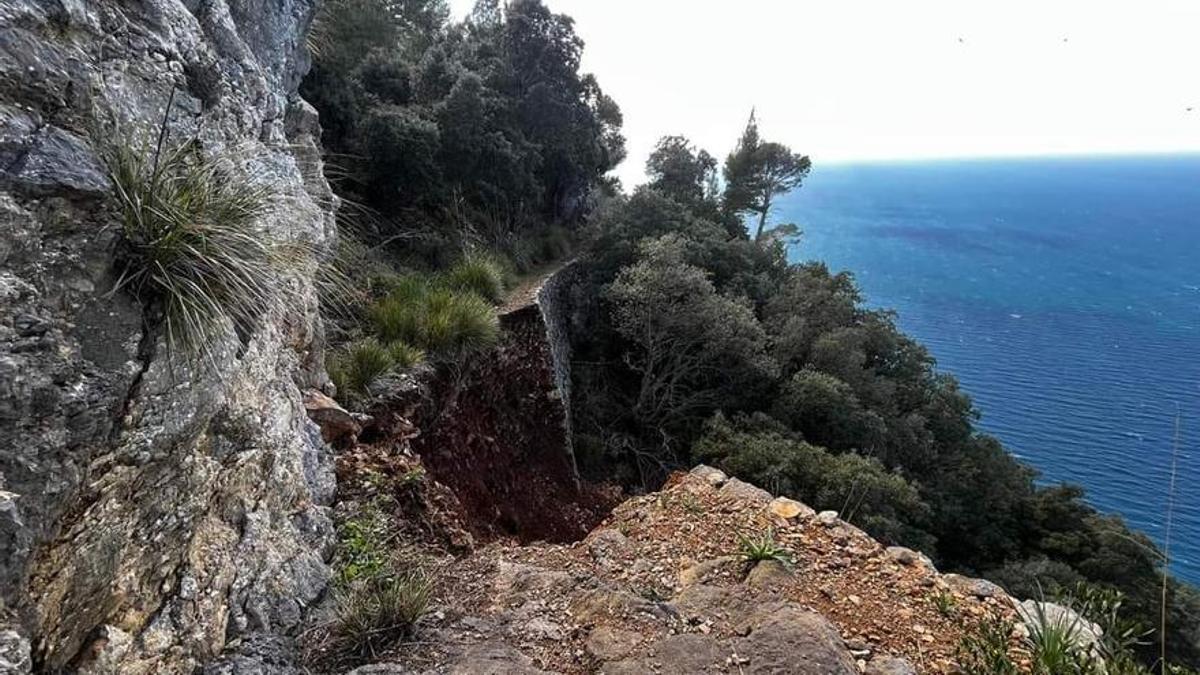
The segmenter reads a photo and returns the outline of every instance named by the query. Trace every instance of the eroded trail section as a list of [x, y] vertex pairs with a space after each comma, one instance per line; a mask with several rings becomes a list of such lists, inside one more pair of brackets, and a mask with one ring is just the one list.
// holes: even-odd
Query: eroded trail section
[[[954, 673], [954, 650], [965, 628], [990, 613], [1012, 614], [1012, 600], [997, 587], [982, 581], [938, 573], [922, 556], [906, 549], [887, 549], [831, 512], [817, 514], [803, 504], [780, 498], [704, 466], [676, 476], [662, 492], [627, 500], [584, 540], [569, 544], [519, 545], [499, 540], [441, 566], [436, 603], [422, 622], [420, 643], [406, 646], [388, 665], [369, 666], [360, 672], [631, 673]], [[738, 538], [768, 530], [793, 562], [745, 560]], [[934, 596], [949, 598], [940, 610]]]

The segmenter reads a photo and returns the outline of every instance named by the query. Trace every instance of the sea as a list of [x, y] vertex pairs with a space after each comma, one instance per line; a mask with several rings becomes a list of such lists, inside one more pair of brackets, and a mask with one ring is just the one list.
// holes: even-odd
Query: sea
[[955, 373], [981, 413], [980, 427], [1037, 470], [1043, 483], [1068, 482], [1085, 486], [1089, 502], [1103, 512], [1119, 514], [1162, 546], [1167, 543], [1169, 510], [1171, 570], [1180, 577], [1200, 584], [1200, 155], [935, 161], [816, 165], [803, 187], [780, 200], [774, 219], [799, 225], [804, 235], [788, 250], [791, 261], [818, 260], [853, 273], [872, 307], [896, 309], [899, 327], [929, 347], [941, 370]]

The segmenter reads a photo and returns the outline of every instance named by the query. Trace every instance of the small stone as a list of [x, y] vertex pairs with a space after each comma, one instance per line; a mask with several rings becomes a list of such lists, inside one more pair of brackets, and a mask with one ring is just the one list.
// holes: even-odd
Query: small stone
[[828, 528], [835, 527], [838, 523], [838, 511], [827, 510], [821, 512], [816, 515], [816, 522], [821, 525]]
[[815, 511], [811, 508], [804, 504], [795, 500], [784, 497], [777, 497], [769, 504], [768, 509], [771, 514], [787, 521], [802, 521], [810, 519], [815, 515]]
[[874, 658], [869, 662], [865, 671], [865, 675], [917, 675], [915, 668], [907, 661], [901, 658], [885, 655], [881, 655]]

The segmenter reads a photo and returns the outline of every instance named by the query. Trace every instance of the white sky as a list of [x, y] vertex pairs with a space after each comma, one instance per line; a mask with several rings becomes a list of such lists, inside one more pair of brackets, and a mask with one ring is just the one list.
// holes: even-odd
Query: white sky
[[[1200, 151], [1200, 0], [734, 0], [545, 0], [554, 11], [572, 15], [586, 44], [584, 66], [622, 107], [630, 156], [617, 172], [628, 188], [642, 181], [644, 161], [656, 140], [664, 134], [684, 134], [722, 160], [740, 134], [751, 107], [756, 105], [763, 135], [812, 156], [815, 162], [872, 159], [1179, 151]], [[450, 0], [460, 17], [474, 0]]]

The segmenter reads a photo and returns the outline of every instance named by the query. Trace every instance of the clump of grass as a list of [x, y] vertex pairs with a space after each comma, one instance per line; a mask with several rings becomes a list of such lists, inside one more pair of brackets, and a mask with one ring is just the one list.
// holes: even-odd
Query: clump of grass
[[757, 534], [746, 536], [739, 536], [739, 554], [745, 562], [771, 561], [777, 562], [788, 568], [792, 566], [794, 561], [790, 552], [775, 541], [773, 529], [769, 528]]
[[390, 498], [377, 498], [360, 506], [338, 525], [338, 541], [334, 559], [336, 571], [334, 587], [335, 610], [332, 620], [327, 626], [326, 656], [341, 665], [369, 660], [413, 633], [416, 624], [430, 603], [432, 585], [419, 560], [412, 556], [401, 556], [396, 549], [397, 531], [388, 515], [388, 507], [395, 504]]
[[218, 334], [231, 325], [243, 334], [250, 331], [279, 293], [278, 266], [284, 258], [254, 226], [266, 210], [270, 198], [266, 189], [253, 181], [232, 175], [217, 162], [204, 156], [194, 143], [164, 151], [161, 138], [158, 150], [119, 145], [111, 150], [107, 161], [121, 216], [121, 239], [117, 258], [122, 271], [116, 289], [128, 289], [146, 305], [152, 322], [161, 320], [170, 346], [192, 350], [203, 349]]
[[456, 292], [449, 289], [435, 289], [427, 297], [424, 310], [424, 345], [434, 352], [468, 352], [494, 344], [498, 335], [498, 320], [492, 307], [483, 299], [473, 293]]
[[964, 675], [1017, 675], [1021, 671], [1010, 655], [1010, 639], [1013, 633], [1014, 624], [1003, 616], [996, 614], [987, 617], [964, 635], [957, 646], [956, 658]]
[[416, 570], [369, 578], [358, 584], [336, 591], [336, 616], [330, 631], [331, 650], [340, 656], [355, 660], [368, 660], [377, 657], [381, 652], [412, 633], [417, 622], [427, 609], [431, 594], [431, 584], [424, 574]]
[[479, 254], [472, 254], [462, 258], [445, 272], [443, 280], [446, 286], [453, 289], [472, 292], [493, 304], [498, 304], [503, 300], [507, 282], [507, 277], [504, 264], [492, 257]]
[[957, 602], [952, 593], [942, 590], [931, 596], [931, 600], [941, 616], [946, 617], [952, 616], [956, 610]]
[[352, 397], [366, 395], [371, 385], [380, 377], [392, 370], [395, 365], [395, 359], [390, 349], [373, 338], [364, 338], [348, 344], [331, 354], [327, 360], [327, 370], [340, 395]]
[[1029, 633], [1027, 640], [1033, 656], [1035, 671], [1049, 673], [1103, 673], [1102, 665], [1084, 642], [1084, 634], [1087, 630], [1084, 619], [1078, 614], [1065, 612], [1057, 614], [1047, 611], [1045, 602], [1033, 603], [1035, 610], [1024, 617]]
[[425, 351], [404, 341], [397, 341], [388, 345], [387, 349], [393, 363], [393, 367], [401, 369], [410, 369], [419, 365], [425, 361]]
[[430, 353], [443, 355], [449, 352], [466, 352], [494, 344], [499, 334], [498, 320], [491, 305], [473, 292], [435, 286], [424, 280], [413, 278], [397, 285], [389, 295], [374, 305], [370, 313], [372, 324], [379, 339], [388, 343], [401, 341]]

